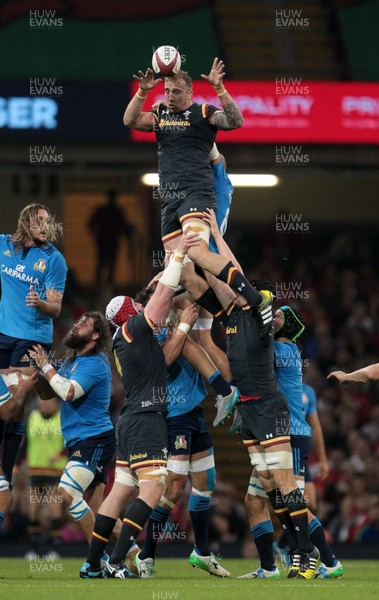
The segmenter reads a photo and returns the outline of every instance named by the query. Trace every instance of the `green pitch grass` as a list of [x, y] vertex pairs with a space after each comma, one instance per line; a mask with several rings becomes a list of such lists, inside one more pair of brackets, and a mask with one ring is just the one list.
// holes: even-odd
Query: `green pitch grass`
[[216, 578], [198, 569], [193, 569], [184, 559], [164, 559], [156, 561], [158, 576], [152, 580], [80, 580], [78, 574], [82, 562], [78, 559], [64, 559], [31, 561], [23, 559], [0, 559], [0, 596], [2, 600], [22, 600], [26, 599], [47, 600], [117, 600], [121, 598], [125, 600], [264, 600], [272, 599], [289, 600], [299, 597], [309, 600], [364, 600], [378, 598], [379, 572], [377, 561], [343, 561], [345, 574], [341, 579], [329, 580], [318, 579], [307, 581], [282, 579], [276, 580], [237, 580], [237, 576], [251, 571], [257, 568], [257, 562], [246, 560], [223, 560], [221, 564], [231, 572], [231, 577], [226, 579]]

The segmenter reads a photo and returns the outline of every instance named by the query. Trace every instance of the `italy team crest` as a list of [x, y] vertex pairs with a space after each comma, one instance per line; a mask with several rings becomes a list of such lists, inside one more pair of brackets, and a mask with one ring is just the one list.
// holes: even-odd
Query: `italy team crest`
[[178, 435], [180, 436], [176, 436], [175, 447], [176, 450], [181, 449], [179, 448], [187, 449], [187, 441], [185, 437], [186, 436]]
[[46, 260], [42, 259], [38, 259], [36, 263], [34, 265], [33, 270], [37, 270], [41, 272], [42, 273], [45, 271], [46, 267]]

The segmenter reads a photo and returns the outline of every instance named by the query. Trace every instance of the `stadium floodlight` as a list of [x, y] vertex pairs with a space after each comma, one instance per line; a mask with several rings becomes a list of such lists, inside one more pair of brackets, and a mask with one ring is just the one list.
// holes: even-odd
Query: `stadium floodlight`
[[[279, 185], [280, 179], [276, 175], [270, 174], [228, 174], [229, 177], [234, 187], [273, 187]], [[158, 187], [159, 185], [158, 173], [146, 173], [142, 176], [141, 180], [144, 185]]]

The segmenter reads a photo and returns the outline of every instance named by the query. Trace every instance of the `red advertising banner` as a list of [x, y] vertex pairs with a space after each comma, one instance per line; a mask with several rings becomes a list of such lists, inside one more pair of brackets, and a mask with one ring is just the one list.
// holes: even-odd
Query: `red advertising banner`
[[[229, 132], [219, 131], [216, 141], [224, 143], [275, 143], [284, 142], [332, 144], [379, 144], [379, 84], [374, 83], [316, 82], [308, 82], [295, 78], [281, 78], [273, 82], [233, 81], [225, 81], [225, 86], [239, 106], [245, 119], [243, 128]], [[193, 81], [193, 102], [221, 105], [212, 87], [206, 81]], [[150, 109], [153, 103], [164, 100], [163, 84], [159, 84], [150, 94], [144, 106], [145, 111]], [[140, 142], [149, 142], [155, 140], [155, 134], [133, 131], [130, 139]], [[137, 83], [132, 83], [132, 94], [137, 90]]]

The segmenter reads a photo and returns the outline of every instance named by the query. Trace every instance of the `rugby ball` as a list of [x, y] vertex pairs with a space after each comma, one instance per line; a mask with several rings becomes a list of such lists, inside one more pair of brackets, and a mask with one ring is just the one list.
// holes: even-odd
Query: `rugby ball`
[[152, 66], [155, 73], [160, 76], [165, 77], [169, 77], [174, 75], [180, 70], [181, 64], [181, 58], [178, 50], [171, 46], [160, 46], [154, 53], [152, 59]]

